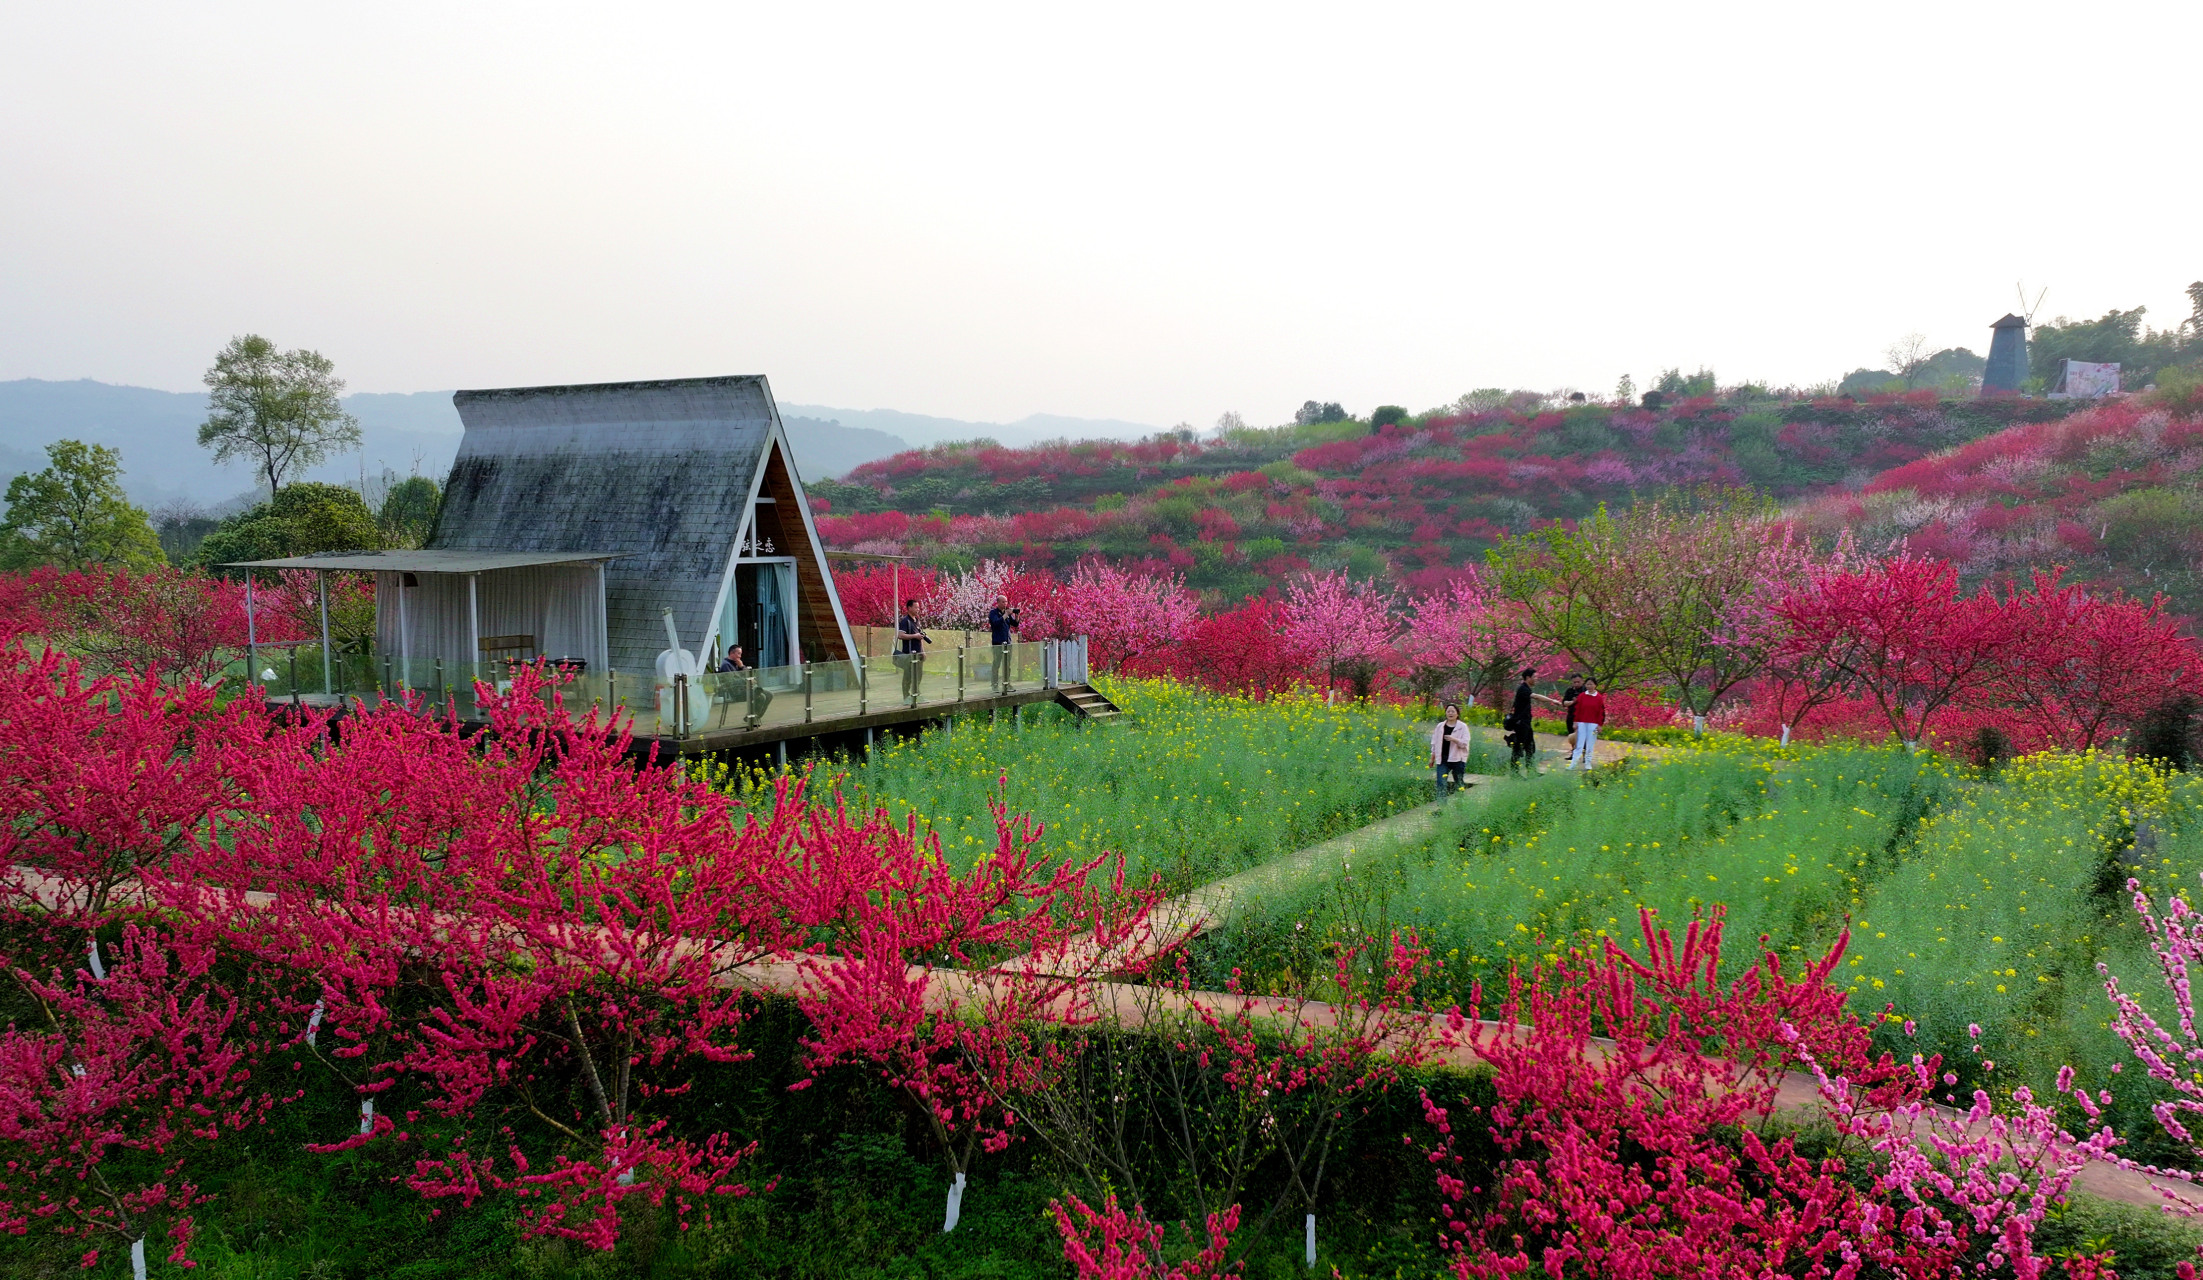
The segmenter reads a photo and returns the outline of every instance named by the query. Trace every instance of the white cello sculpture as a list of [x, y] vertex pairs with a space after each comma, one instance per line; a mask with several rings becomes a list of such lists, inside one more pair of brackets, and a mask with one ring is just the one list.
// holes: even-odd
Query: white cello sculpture
[[657, 711], [660, 733], [671, 733], [680, 722], [677, 704], [680, 678], [685, 677], [687, 703], [686, 726], [700, 726], [706, 724], [711, 704], [710, 691], [704, 686], [702, 665], [697, 655], [681, 647], [672, 608], [662, 611], [669, 647], [658, 655], [655, 666]]

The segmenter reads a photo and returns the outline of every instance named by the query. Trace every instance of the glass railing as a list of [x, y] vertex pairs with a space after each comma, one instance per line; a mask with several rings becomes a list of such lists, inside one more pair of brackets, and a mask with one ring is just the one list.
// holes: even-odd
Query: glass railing
[[[705, 674], [690, 682], [662, 682], [651, 672], [579, 670], [557, 671], [544, 699], [555, 698], [576, 715], [627, 716], [639, 737], [690, 737], [794, 726], [918, 706], [951, 706], [1044, 687], [1044, 642], [935, 648], [916, 662], [888, 652], [852, 660]], [[369, 704], [411, 695], [426, 706], [473, 719], [482, 716], [476, 685], [509, 691], [515, 665], [506, 661], [466, 663], [375, 654], [332, 654], [327, 672], [317, 643], [259, 647], [252, 679], [264, 698], [326, 707], [330, 695]], [[228, 680], [247, 679], [247, 665], [242, 656], [227, 669]]]

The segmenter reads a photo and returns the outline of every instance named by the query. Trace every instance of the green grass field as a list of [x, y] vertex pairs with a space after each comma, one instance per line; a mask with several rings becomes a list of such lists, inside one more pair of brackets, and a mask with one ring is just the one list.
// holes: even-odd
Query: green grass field
[[[2163, 990], [2122, 886], [2130, 873], [2158, 892], [2196, 893], [2203, 864], [2203, 780], [2102, 756], [2051, 755], [2018, 761], [1992, 776], [1896, 748], [1796, 747], [1728, 739], [1661, 764], [1615, 769], [1590, 786], [1560, 775], [1502, 785], [1484, 805], [1458, 804], [1433, 836], [1363, 860], [1352, 876], [1319, 880], [1267, 899], [1203, 943], [1204, 973], [1305, 974], [1328, 946], [1413, 929], [1448, 965], [1447, 985], [1456, 1000], [1570, 944], [1610, 936], [1639, 951], [1638, 907], [1652, 907], [1670, 924], [1724, 908], [1730, 973], [1757, 954], [1759, 938], [1791, 962], [1822, 955], [1848, 925], [1851, 939], [1840, 974], [1860, 1015], [1892, 1017], [1880, 1034], [1893, 1051], [1936, 1053], [1974, 1079], [1969, 1023], [1983, 1026], [1982, 1056], [1997, 1063], [1992, 1092], [2027, 1082], [2039, 1092], [2068, 1063], [2092, 1086], [2114, 1088], [2121, 1131], [2146, 1140], [2156, 1132], [2146, 1107], [2160, 1095], [2135, 1071], [2110, 1071], [2129, 1056], [2109, 1030], [2099, 962], [2154, 999]], [[2132, 846], [2136, 815], [2148, 816], [2154, 848], [2140, 855]], [[1908, 1041], [1896, 1025], [1906, 1018], [1919, 1027]]]
[[[1122, 680], [1099, 683], [1129, 715], [1120, 721], [1084, 725], [1052, 707], [1022, 724], [967, 716], [921, 738], [885, 743], [868, 761], [815, 763], [806, 769], [815, 793], [837, 787], [853, 806], [883, 806], [899, 820], [914, 814], [957, 860], [993, 848], [995, 834], [987, 803], [996, 796], [1045, 824], [1045, 846], [1072, 858], [1122, 851], [1135, 877], [1159, 874], [1168, 890], [1181, 892], [1431, 799], [1426, 728], [1385, 707], [1326, 706], [1320, 698], [1284, 698], [1266, 702], [1202, 693], [1166, 681]], [[713, 783], [747, 800], [770, 788], [775, 774], [706, 766]]]

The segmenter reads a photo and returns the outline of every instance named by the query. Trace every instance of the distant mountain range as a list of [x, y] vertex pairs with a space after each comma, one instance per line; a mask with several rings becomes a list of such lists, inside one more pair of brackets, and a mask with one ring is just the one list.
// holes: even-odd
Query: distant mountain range
[[[135, 501], [150, 508], [179, 501], [215, 508], [249, 499], [253, 478], [243, 465], [216, 466], [195, 439], [207, 404], [203, 395], [95, 382], [25, 379], [0, 382], [0, 480], [45, 466], [43, 446], [68, 437], [114, 447], [123, 457], [125, 487]], [[783, 403], [780, 410], [805, 479], [837, 477], [865, 462], [945, 441], [990, 437], [1011, 446], [1061, 437], [1129, 439], [1156, 430], [1143, 424], [1036, 414], [1010, 424], [981, 423], [880, 409], [858, 410]], [[348, 483], [389, 472], [444, 478], [454, 457], [462, 428], [448, 390], [411, 393], [359, 393], [344, 398], [345, 407], [362, 423], [363, 448], [311, 470], [309, 479]]]

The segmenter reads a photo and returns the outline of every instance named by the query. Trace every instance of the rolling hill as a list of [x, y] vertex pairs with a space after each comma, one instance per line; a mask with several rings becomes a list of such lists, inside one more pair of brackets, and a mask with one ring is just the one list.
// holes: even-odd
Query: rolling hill
[[1697, 397], [1657, 408], [1585, 404], [1435, 414], [1380, 428], [1353, 420], [1213, 434], [1161, 433], [1136, 442], [1094, 441], [1012, 448], [982, 444], [917, 450], [857, 467], [841, 480], [814, 482], [808, 489], [824, 506], [821, 531], [836, 547], [908, 553], [947, 566], [991, 556], [1017, 558], [1066, 570], [1082, 555], [1099, 554], [1185, 573], [1191, 584], [1226, 600], [1257, 593], [1301, 566], [1341, 566], [1417, 589], [1443, 581], [1503, 534], [1677, 486], [1749, 483], [1788, 501], [1860, 485], [1880, 473], [2014, 426], [2063, 418], [2071, 406], [2031, 400], [1946, 400], [1923, 391], [1911, 395], [1801, 399]]
[[2143, 598], [2162, 591], [2181, 613], [2203, 614], [2203, 396], [2190, 391], [2102, 402], [2053, 421], [2021, 423], [1937, 455], [1908, 462], [1875, 474], [1852, 492], [1823, 495], [1798, 504], [1793, 513], [1807, 530], [1824, 537], [1848, 526], [1871, 549], [1903, 542], [1910, 550], [1951, 560], [1971, 581], [2025, 575], [2031, 569], [2065, 565], [2076, 580], [2112, 586]]

